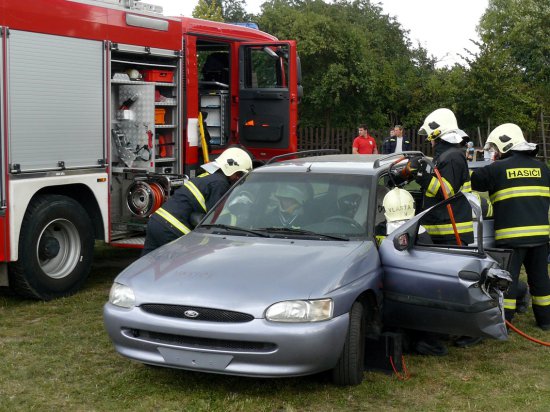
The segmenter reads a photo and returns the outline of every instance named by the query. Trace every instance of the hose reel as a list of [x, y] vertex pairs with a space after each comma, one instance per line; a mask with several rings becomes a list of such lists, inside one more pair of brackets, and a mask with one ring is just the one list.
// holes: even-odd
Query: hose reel
[[149, 216], [152, 214], [163, 204], [166, 199], [166, 194], [161, 184], [155, 182], [135, 181], [128, 187], [127, 194], [127, 206], [130, 212], [135, 216], [144, 218]]

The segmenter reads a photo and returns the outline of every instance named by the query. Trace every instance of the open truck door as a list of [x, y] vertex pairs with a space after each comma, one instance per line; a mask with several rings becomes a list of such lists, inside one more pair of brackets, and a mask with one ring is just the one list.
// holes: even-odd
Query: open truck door
[[[396, 327], [440, 333], [458, 336], [487, 337], [502, 340], [508, 338], [504, 319], [503, 294], [512, 279], [507, 271], [512, 251], [503, 249], [484, 249], [482, 242], [476, 247], [461, 247], [453, 245], [435, 245], [425, 241], [421, 244], [418, 235], [423, 216], [440, 208], [446, 208], [447, 204], [454, 204], [458, 196], [464, 196], [461, 192], [455, 196], [419, 214], [388, 235], [380, 244], [380, 254], [384, 272], [383, 284], [384, 300], [384, 324]], [[478, 238], [483, 238], [482, 233], [477, 233]], [[480, 211], [475, 213], [479, 221]], [[477, 227], [482, 231], [482, 224]]]
[[297, 150], [297, 112], [298, 104], [302, 94], [299, 62], [294, 41], [276, 41], [268, 43], [241, 43], [239, 50], [239, 127], [240, 143], [255, 153], [257, 157], [266, 159], [282, 152], [293, 152]]

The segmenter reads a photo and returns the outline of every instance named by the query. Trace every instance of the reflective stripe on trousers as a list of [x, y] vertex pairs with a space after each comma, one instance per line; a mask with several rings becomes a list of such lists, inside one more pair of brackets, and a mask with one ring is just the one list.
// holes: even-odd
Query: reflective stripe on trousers
[[537, 226], [524, 226], [514, 227], [502, 229], [497, 229], [495, 232], [495, 239], [498, 240], [513, 238], [523, 237], [540, 236], [550, 236], [550, 225], [539, 225]]

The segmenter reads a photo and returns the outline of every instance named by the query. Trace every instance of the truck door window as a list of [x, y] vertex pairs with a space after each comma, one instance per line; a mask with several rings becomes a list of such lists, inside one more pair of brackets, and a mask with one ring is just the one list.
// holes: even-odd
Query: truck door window
[[245, 88], [288, 88], [288, 48], [285, 46], [259, 46], [248, 48], [248, 63], [245, 73]]

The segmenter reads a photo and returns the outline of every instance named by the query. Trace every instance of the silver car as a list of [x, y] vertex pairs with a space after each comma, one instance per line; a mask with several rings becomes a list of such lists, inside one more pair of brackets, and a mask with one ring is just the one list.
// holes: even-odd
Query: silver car
[[[375, 239], [385, 221], [381, 201], [406, 161], [399, 155], [331, 155], [288, 160], [263, 166], [246, 175], [206, 216], [193, 232], [139, 259], [117, 276], [104, 309], [105, 327], [117, 351], [125, 357], [147, 364], [205, 372], [258, 377], [284, 377], [305, 375], [330, 370], [336, 384], [359, 384], [363, 375], [366, 341], [379, 339], [382, 332], [401, 328], [450, 334], [507, 339], [507, 331], [503, 320], [502, 293], [509, 279], [503, 269], [510, 257], [509, 251], [447, 245], [420, 244], [416, 235], [426, 210], [389, 235], [378, 245]], [[401, 183], [418, 197], [413, 184]], [[293, 199], [299, 206], [290, 207]]]

